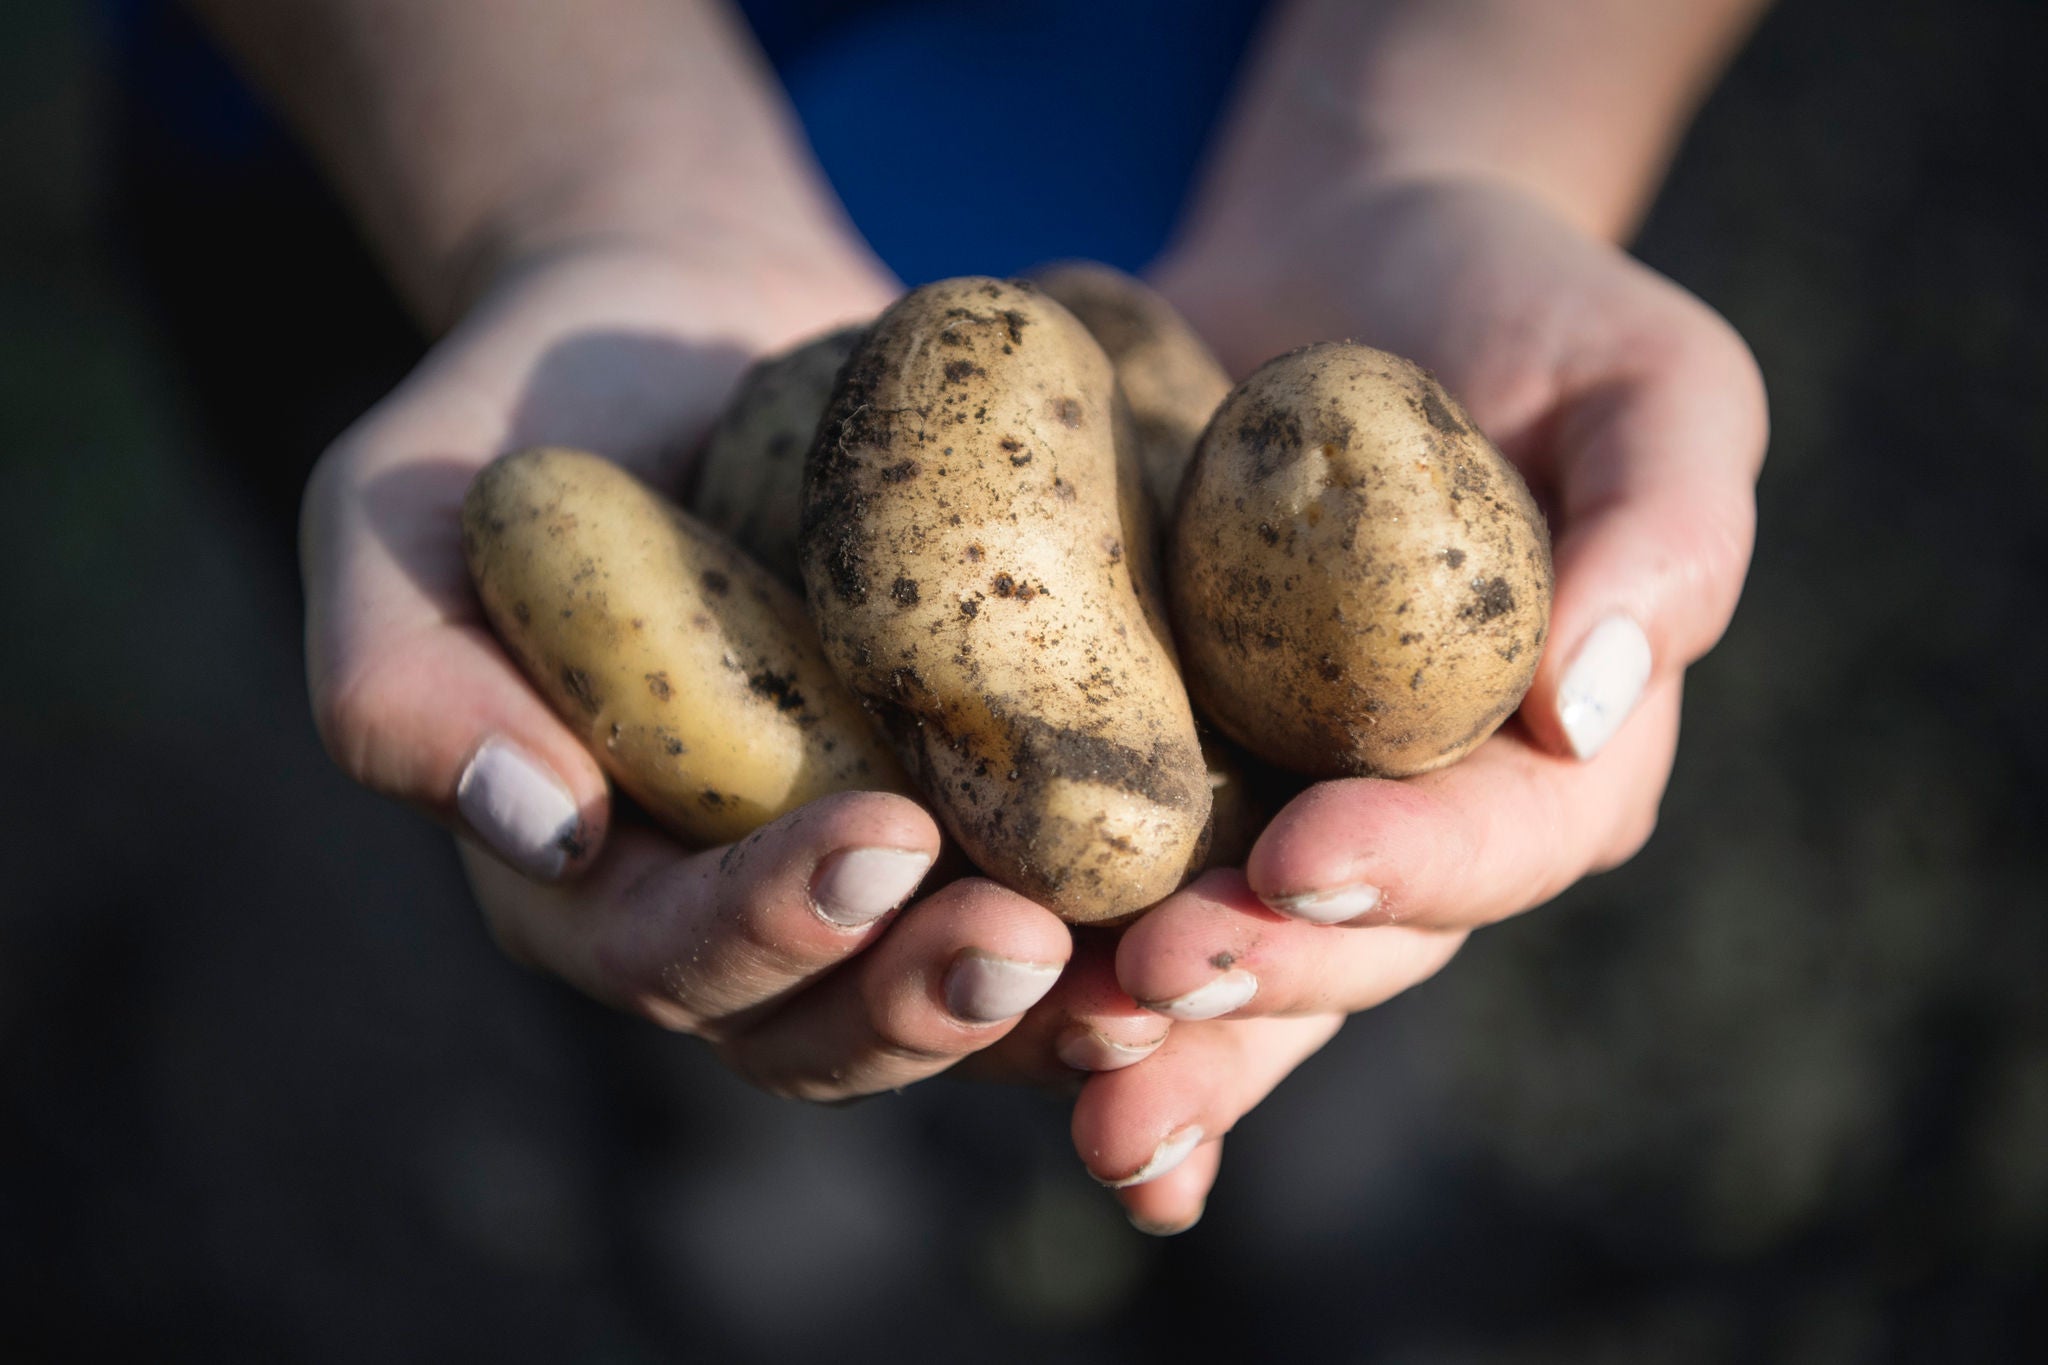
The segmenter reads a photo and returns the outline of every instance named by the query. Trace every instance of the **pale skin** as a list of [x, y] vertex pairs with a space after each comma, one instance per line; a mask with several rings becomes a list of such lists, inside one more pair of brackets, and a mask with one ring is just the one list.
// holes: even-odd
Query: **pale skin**
[[[645, 828], [613, 827], [602, 775], [494, 643], [468, 590], [454, 526], [466, 476], [504, 450], [541, 442], [587, 447], [671, 483], [748, 359], [884, 307], [898, 289], [833, 202], [738, 21], [708, 0], [613, 0], [483, 7], [450, 0], [202, 0], [199, 5], [320, 155], [411, 308], [441, 339], [414, 374], [325, 454], [304, 499], [309, 681], [323, 737], [349, 775], [454, 829], [486, 920], [510, 953], [610, 1003], [709, 1040], [736, 1069], [774, 1090], [828, 1101], [900, 1086], [946, 1069], [1080, 1086], [1072, 1124], [1080, 1159], [1116, 1193], [1141, 1228], [1174, 1232], [1200, 1217], [1228, 1130], [1342, 1024], [1439, 970], [1469, 933], [1628, 858], [1649, 835], [1676, 745], [1682, 673], [1725, 628], [1747, 564], [1766, 425], [1761, 383], [1742, 341], [1706, 307], [1620, 252], [1698, 100], [1756, 16], [1760, 0], [1584, 0], [1574, 3], [1299, 0], [1278, 9], [1191, 213], [1154, 276], [1238, 373], [1293, 344], [1343, 335], [1410, 355], [1435, 370], [1549, 503], [1559, 573], [1552, 637], [1520, 717], [1457, 767], [1416, 780], [1323, 782], [1280, 811], [1242, 869], [1209, 873], [1116, 938], [1073, 935], [1045, 909], [979, 878], [940, 888], [854, 928], [819, 913], [822, 890], [864, 850], [909, 868], [939, 847], [938, 827], [914, 802], [872, 793], [831, 797], [755, 835], [745, 859], [685, 851]], [[566, 852], [511, 847], [457, 799], [466, 770], [493, 739], [529, 757], [580, 816]], [[1647, 643], [1644, 685], [1601, 693], [1605, 719], [1589, 724], [1573, 671], [1598, 628], [1620, 617]], [[975, 971], [990, 961], [1019, 965], [997, 990]], [[1063, 974], [1034, 1007], [1018, 984]]]

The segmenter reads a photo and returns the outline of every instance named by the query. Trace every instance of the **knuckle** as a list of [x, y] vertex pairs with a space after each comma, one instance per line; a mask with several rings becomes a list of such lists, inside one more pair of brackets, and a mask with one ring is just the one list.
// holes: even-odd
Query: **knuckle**
[[917, 1067], [926, 1067], [952, 1060], [961, 1049], [944, 1046], [944, 1039], [934, 1038], [925, 1021], [932, 1013], [920, 1000], [907, 1000], [879, 979], [865, 984], [862, 992], [869, 1035], [867, 1049], [876, 1059]]
[[350, 778], [365, 785], [376, 786], [374, 757], [380, 733], [390, 721], [390, 700], [379, 669], [359, 669], [346, 677], [316, 678], [311, 687], [313, 717], [322, 745], [331, 760]]

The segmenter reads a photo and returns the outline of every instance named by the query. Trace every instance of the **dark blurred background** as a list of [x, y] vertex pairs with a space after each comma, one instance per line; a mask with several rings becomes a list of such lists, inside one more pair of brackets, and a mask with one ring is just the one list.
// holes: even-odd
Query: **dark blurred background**
[[308, 461], [416, 352], [326, 205], [239, 106], [211, 110], [264, 174], [207, 178], [93, 9], [56, 0], [10, 0], [0, 12], [0, 1151], [0, 1359], [545, 1361], [1266, 1358], [1284, 1347], [1327, 1359], [1426, 1363], [2035, 1360], [2048, 1343], [2030, 1308], [2048, 1266], [2048, 857], [2043, 853], [2048, 655], [2048, 298], [2041, 63], [2048, 6], [1995, 0], [1783, 0], [1701, 117], [1638, 250], [1736, 322], [1770, 380], [1775, 428], [1751, 587], [1726, 643], [1692, 675], [1686, 738], [1657, 839], [1636, 862], [1474, 942], [1439, 980], [1363, 1018], [1239, 1128], [1205, 1223], [1167, 1244], [1133, 1234], [1073, 1159], [1052, 1101], [942, 1082], [848, 1110], [810, 1110], [753, 1095], [699, 1053], [509, 967], [490, 948], [439, 834], [349, 787], [321, 756], [303, 702], [289, 508]]

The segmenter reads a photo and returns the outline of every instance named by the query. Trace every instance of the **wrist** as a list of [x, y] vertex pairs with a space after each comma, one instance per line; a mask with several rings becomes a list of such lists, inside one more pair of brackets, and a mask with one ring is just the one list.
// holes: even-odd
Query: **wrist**
[[554, 173], [536, 174], [478, 214], [445, 255], [429, 322], [449, 322], [502, 282], [565, 261], [601, 258], [640, 263], [666, 278], [686, 279], [706, 321], [751, 318], [747, 333], [776, 330], [775, 318], [842, 317], [877, 311], [898, 291], [892, 277], [850, 225], [829, 192], [794, 172], [754, 166], [718, 165], [674, 154], [675, 141], [657, 130], [648, 135], [614, 134], [592, 140], [589, 156], [575, 158]]
[[1227, 214], [1253, 202], [1284, 206], [1305, 190], [1333, 181], [1470, 178], [1512, 185], [1584, 231], [1617, 242], [1630, 232], [1653, 195], [1671, 151], [1711, 81], [1762, 8], [1762, 0], [1585, 0], [1569, 5], [1530, 5], [1511, 0], [1473, 0], [1453, 6], [1418, 0], [1289, 0], [1267, 33], [1196, 206], [1200, 216]]

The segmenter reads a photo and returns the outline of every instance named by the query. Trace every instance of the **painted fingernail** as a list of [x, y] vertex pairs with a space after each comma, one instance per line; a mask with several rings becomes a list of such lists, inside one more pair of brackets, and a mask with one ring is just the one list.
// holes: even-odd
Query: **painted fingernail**
[[1177, 1222], [1161, 1222], [1142, 1218], [1134, 1213], [1127, 1213], [1128, 1220], [1134, 1229], [1146, 1235], [1156, 1237], [1169, 1237], [1188, 1231], [1199, 1223], [1205, 1211], [1205, 1206], [1198, 1207], [1193, 1217]]
[[859, 928], [870, 924], [904, 903], [913, 893], [932, 864], [932, 856], [918, 851], [884, 848], [854, 848], [828, 858], [813, 875], [810, 892], [813, 909], [822, 919], [839, 928]]
[[1059, 977], [1062, 965], [1027, 962], [1002, 958], [971, 949], [960, 954], [945, 976], [943, 987], [947, 1008], [957, 1017], [974, 1023], [994, 1023], [1020, 1015], [1045, 996]]
[[1265, 904], [1276, 912], [1295, 918], [1319, 924], [1333, 924], [1347, 921], [1376, 909], [1382, 900], [1382, 892], [1375, 886], [1359, 883], [1329, 891], [1266, 899]]
[[1167, 1136], [1154, 1150], [1147, 1162], [1131, 1175], [1119, 1179], [1099, 1181], [1110, 1189], [1121, 1189], [1143, 1184], [1163, 1176], [1181, 1164], [1199, 1145], [1204, 1135], [1201, 1127], [1192, 1125]]
[[492, 737], [480, 746], [458, 780], [456, 806], [467, 825], [496, 853], [530, 876], [551, 879], [559, 876], [572, 853], [578, 851], [577, 837], [581, 822], [577, 806], [565, 784], [539, 760], [508, 740]]
[[1163, 1043], [1165, 1035], [1146, 1043], [1133, 1045], [1115, 1042], [1092, 1028], [1078, 1026], [1067, 1031], [1056, 1044], [1055, 1053], [1063, 1064], [1078, 1071], [1089, 1072], [1106, 1072], [1129, 1066], [1149, 1056]]
[[1146, 1008], [1180, 1021], [1198, 1021], [1216, 1018], [1240, 1008], [1257, 993], [1258, 979], [1249, 971], [1235, 968], [1222, 973], [1204, 985], [1177, 998], [1160, 1002], [1143, 1002]]
[[1574, 752], [1580, 760], [1590, 760], [1604, 748], [1635, 707], [1651, 674], [1652, 658], [1649, 642], [1641, 627], [1629, 616], [1616, 614], [1605, 618], [1590, 632], [1563, 676], [1557, 696], [1558, 717]]

